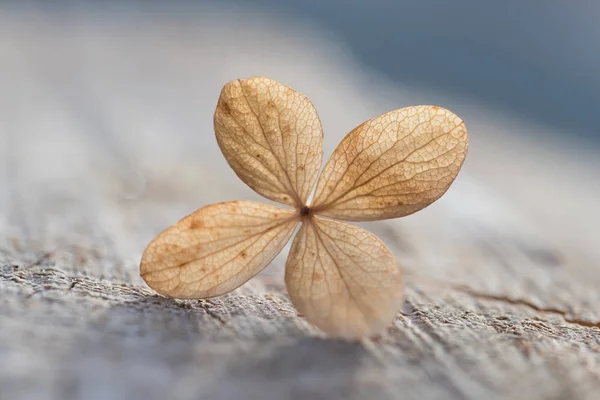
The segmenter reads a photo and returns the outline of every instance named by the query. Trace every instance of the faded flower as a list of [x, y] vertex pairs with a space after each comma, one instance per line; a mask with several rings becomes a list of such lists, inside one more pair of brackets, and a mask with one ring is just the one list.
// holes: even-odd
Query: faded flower
[[[287, 209], [250, 201], [235, 201], [209, 205], [194, 212], [163, 232], [149, 244], [143, 255], [140, 270], [145, 281], [160, 294], [177, 298], [207, 298], [225, 294], [240, 286], [267, 266], [288, 242], [297, 225], [301, 226], [294, 239], [286, 265], [285, 280], [292, 303], [307, 320], [331, 336], [352, 339], [378, 334], [393, 322], [403, 300], [401, 276], [395, 258], [376, 236], [363, 229], [331, 218], [350, 221], [371, 221], [406, 216], [427, 206], [443, 195], [457, 176], [467, 153], [468, 135], [463, 121], [450, 111], [436, 106], [413, 106], [389, 112], [365, 122], [349, 133], [337, 147], [321, 173], [323, 132], [316, 110], [307, 98], [294, 90], [265, 77], [232, 81], [224, 86], [215, 111], [214, 124], [217, 141], [226, 159], [239, 178], [262, 196], [295, 208]], [[316, 183], [316, 190], [311, 205], [307, 201]]]

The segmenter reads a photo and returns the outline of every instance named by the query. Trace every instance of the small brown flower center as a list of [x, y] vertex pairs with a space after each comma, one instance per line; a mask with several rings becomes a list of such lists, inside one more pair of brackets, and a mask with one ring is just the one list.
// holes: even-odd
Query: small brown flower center
[[304, 205], [306, 206], [301, 207], [299, 211], [300, 212], [300, 216], [303, 217], [310, 215], [311, 211], [311, 210], [308, 206]]

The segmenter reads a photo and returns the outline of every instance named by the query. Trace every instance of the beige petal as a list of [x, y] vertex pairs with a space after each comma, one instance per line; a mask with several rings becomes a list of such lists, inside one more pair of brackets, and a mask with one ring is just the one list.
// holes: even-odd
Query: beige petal
[[403, 294], [400, 272], [394, 257], [381, 241], [374, 235], [363, 229], [345, 223], [318, 218], [304, 219], [302, 226], [294, 240], [286, 266], [285, 279], [289, 294], [295, 307], [310, 322], [331, 336], [352, 339], [371, 336], [381, 332], [393, 322], [402, 304]]
[[243, 201], [233, 201], [206, 206], [194, 212], [160, 234], [147, 247], [142, 257], [140, 273], [149, 286], [162, 295], [179, 298], [207, 298], [221, 295], [231, 291], [240, 286], [267, 266], [286, 244], [298, 222], [298, 218], [295, 212], [255, 202]]
[[258, 193], [272, 200], [299, 208], [305, 204], [316, 181], [322, 160], [322, 148], [323, 134], [320, 121], [313, 105], [306, 97], [292, 89], [265, 77], [257, 77], [249, 79], [240, 79], [227, 83], [222, 90], [214, 116], [214, 125], [218, 143], [230, 166], [241, 179]]
[[363, 221], [402, 217], [415, 212], [431, 204], [445, 193], [457, 175], [466, 156], [468, 145], [468, 135], [463, 121], [450, 111], [436, 106], [413, 106], [390, 112], [365, 122], [349, 133], [341, 142], [326, 165], [319, 179], [312, 207], [315, 213], [345, 220]]

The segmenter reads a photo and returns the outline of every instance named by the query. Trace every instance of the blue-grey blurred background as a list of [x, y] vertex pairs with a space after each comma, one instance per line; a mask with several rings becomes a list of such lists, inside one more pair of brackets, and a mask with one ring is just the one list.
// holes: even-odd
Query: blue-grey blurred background
[[395, 82], [468, 96], [489, 106], [509, 111], [524, 117], [566, 130], [576, 136], [596, 141], [600, 139], [598, 117], [600, 110], [600, 1], [509, 1], [486, 2], [475, 0], [448, 1], [444, 0], [410, 1], [380, 0], [367, 1], [353, 0], [298, 0], [294, 1], [256, 0], [252, 1], [214, 1], [219, 4], [241, 5], [280, 14], [285, 18], [308, 21], [337, 35], [365, 67], [380, 72]]
[[[256, 13], [268, 14], [277, 26], [308, 24], [314, 28], [334, 37], [363, 67], [381, 74], [393, 81], [414, 87], [432, 89], [469, 97], [488, 106], [508, 111], [538, 122], [568, 131], [571, 135], [597, 142], [600, 138], [598, 119], [600, 104], [600, 3], [595, 0], [571, 2], [557, 0], [484, 2], [476, 0], [406, 0], [293, 0], [126, 1], [98, 2], [90, 0], [69, 2], [19, 1], [19, 5], [36, 4], [47, 10], [74, 9], [100, 12], [110, 10], [117, 14], [153, 12], [166, 18], [179, 17], [205, 23], [201, 18], [208, 6], [233, 13], [248, 13], [247, 26], [260, 25], [251, 16]], [[233, 27], [239, 35], [243, 35], [243, 26]]]

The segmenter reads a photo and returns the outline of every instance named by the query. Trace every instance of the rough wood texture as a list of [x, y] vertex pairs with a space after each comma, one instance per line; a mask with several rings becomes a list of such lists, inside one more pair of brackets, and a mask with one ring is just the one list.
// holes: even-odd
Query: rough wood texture
[[[138, 262], [145, 245], [162, 229], [202, 205], [228, 199], [257, 199], [254, 193], [239, 182], [219, 153], [212, 131], [211, 115], [221, 86], [228, 79], [262, 73], [291, 84], [312, 98], [325, 124], [326, 154], [352, 126], [383, 111], [372, 100], [356, 101], [363, 87], [310, 40], [299, 42], [265, 22], [260, 30], [249, 27], [242, 37], [226, 28], [247, 18], [208, 12], [194, 21], [179, 21], [164, 15], [94, 15], [80, 11], [55, 14], [31, 8], [4, 10], [0, 18], [0, 166], [0, 399], [169, 399], [388, 398], [417, 399], [597, 399], [600, 392], [600, 255], [592, 243], [597, 242], [597, 210], [589, 214], [591, 198], [599, 193], [598, 184], [582, 175], [598, 167], [582, 153], [537, 149], [525, 138], [502, 139], [482, 122], [475, 121], [469, 126], [473, 144], [464, 171], [445, 198], [411, 218], [363, 225], [381, 237], [398, 258], [406, 273], [407, 301], [394, 326], [378, 340], [352, 343], [322, 339], [291, 307], [282, 282], [286, 249], [264, 273], [232, 294], [208, 301], [173, 301], [154, 294], [138, 277]], [[269, 47], [253, 57], [249, 49], [265, 38], [270, 38]], [[307, 55], [305, 70], [295, 65], [301, 55]], [[573, 179], [586, 182], [577, 193]], [[506, 152], [512, 142], [519, 152]], [[407, 97], [400, 106], [417, 102]]]

